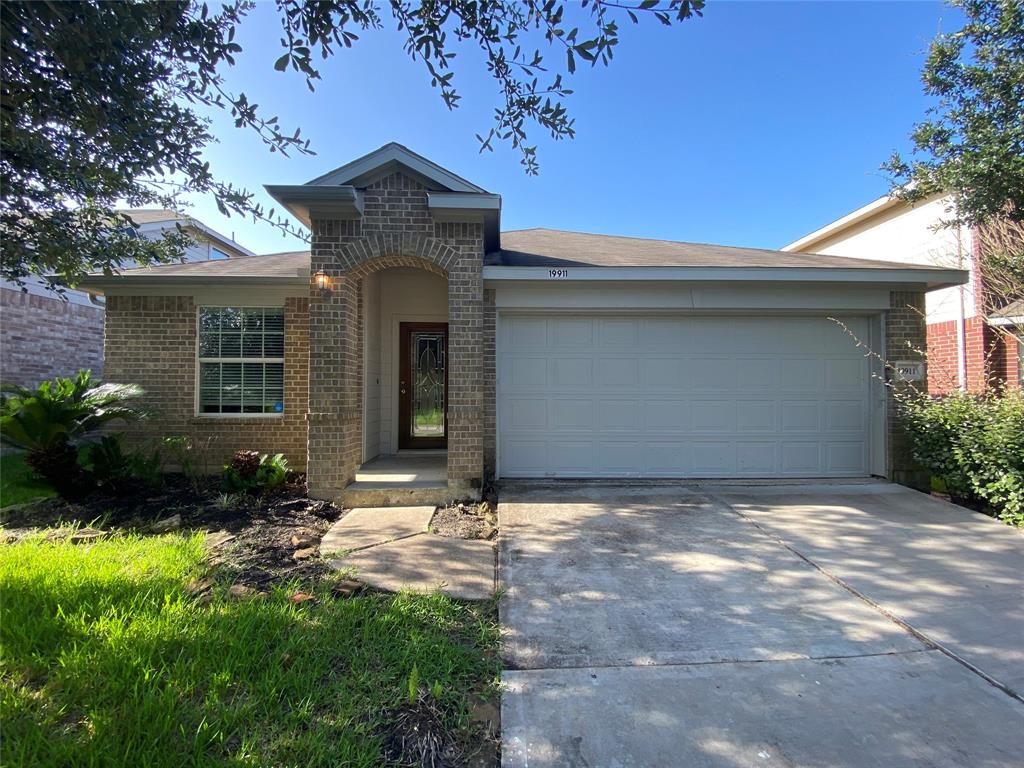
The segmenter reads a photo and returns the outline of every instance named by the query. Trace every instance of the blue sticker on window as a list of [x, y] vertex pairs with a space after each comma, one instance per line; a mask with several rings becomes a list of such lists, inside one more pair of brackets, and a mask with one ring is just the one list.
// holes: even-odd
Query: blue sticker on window
[[275, 412], [279, 413], [283, 412], [283, 403], [279, 401], [275, 403], [273, 407]]

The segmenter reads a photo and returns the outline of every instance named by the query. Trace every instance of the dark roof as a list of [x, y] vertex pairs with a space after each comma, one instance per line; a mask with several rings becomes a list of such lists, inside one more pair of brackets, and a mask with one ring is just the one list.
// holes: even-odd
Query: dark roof
[[226, 259], [198, 261], [150, 266], [123, 270], [112, 278], [94, 272], [81, 285], [87, 285], [121, 279], [166, 278], [203, 278], [226, 277], [273, 279], [278, 278], [308, 278], [310, 271], [310, 252], [306, 250], [256, 256], [243, 256]]
[[747, 267], [763, 268], [782, 267], [900, 269], [935, 269], [928, 266], [816, 254], [796, 253], [761, 249], [604, 235], [537, 228], [501, 233], [501, 250], [487, 254], [485, 264], [494, 266], [527, 267], [579, 266], [584, 267]]
[[1019, 299], [989, 313], [989, 318], [1014, 318], [1024, 316], [1024, 299]]

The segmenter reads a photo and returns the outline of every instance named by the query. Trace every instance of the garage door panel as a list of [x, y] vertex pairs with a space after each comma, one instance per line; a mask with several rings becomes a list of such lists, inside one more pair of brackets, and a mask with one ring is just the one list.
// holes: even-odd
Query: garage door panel
[[573, 399], [559, 398], [549, 401], [549, 410], [551, 417], [551, 425], [553, 429], [561, 431], [592, 431], [595, 421], [594, 401], [590, 398], [582, 399]]
[[823, 361], [817, 358], [797, 357], [788, 357], [780, 360], [780, 387], [784, 390], [818, 391], [822, 389], [824, 380]]
[[546, 430], [548, 426], [548, 420], [547, 416], [548, 406], [547, 400], [543, 398], [534, 398], [530, 399], [516, 398], [508, 401], [506, 412], [508, 416], [507, 422], [511, 430], [528, 430], [537, 429]]
[[594, 321], [589, 318], [557, 318], [550, 322], [549, 331], [552, 347], [591, 347], [594, 341], [593, 336]]
[[603, 475], [629, 477], [642, 475], [644, 471], [643, 455], [640, 451], [641, 444], [634, 441], [610, 441], [604, 440], [598, 443], [598, 472]]
[[504, 327], [507, 331], [504, 340], [511, 349], [522, 348], [530, 349], [541, 348], [547, 344], [547, 321], [541, 318], [521, 317], [512, 317], [505, 322]]
[[826, 444], [826, 466], [829, 471], [838, 473], [858, 471], [866, 463], [866, 444], [862, 441], [852, 441], [848, 442], [830, 442]]
[[788, 441], [781, 443], [781, 472], [785, 474], [801, 475], [812, 474], [819, 471], [822, 465], [821, 459], [822, 447], [819, 441]]
[[771, 358], [763, 358], [741, 357], [737, 359], [738, 377], [738, 389], [755, 391], [760, 390], [777, 390], [780, 386], [779, 372], [780, 368], [780, 360]]
[[598, 321], [599, 344], [603, 347], [623, 347], [629, 349], [635, 349], [637, 345], [639, 336], [639, 320], [631, 318], [603, 318]]
[[628, 387], [635, 387], [638, 380], [638, 362], [636, 358], [615, 358], [603, 357], [597, 359], [597, 383], [599, 387], [607, 388]]
[[[856, 476], [868, 474], [869, 362], [845, 333], [837, 338], [824, 318], [686, 317], [648, 317], [617, 315], [523, 317], [512, 315], [499, 323], [499, 467], [503, 477], [584, 477], [607, 476], [686, 477]], [[854, 317], [847, 325], [866, 335], [867, 319]]]
[[816, 400], [786, 400], [781, 403], [781, 428], [783, 432], [817, 432], [820, 428], [820, 403]]
[[598, 412], [597, 427], [602, 430], [625, 430], [636, 432], [642, 429], [641, 406], [636, 399], [601, 399], [598, 404]]
[[736, 467], [736, 444], [731, 441], [717, 441], [693, 440], [693, 470], [705, 476], [718, 476], [734, 474]]
[[737, 361], [733, 359], [720, 357], [698, 357], [694, 356], [691, 362], [693, 389], [718, 391], [735, 389], [737, 381]]
[[594, 361], [590, 358], [564, 358], [550, 360], [550, 385], [556, 388], [590, 388], [593, 384], [593, 371]]
[[542, 389], [546, 388], [548, 384], [548, 358], [521, 358], [513, 357], [509, 359], [506, 367], [509, 375], [509, 382], [513, 390], [532, 387]]
[[554, 472], [568, 476], [586, 476], [594, 473], [596, 455], [594, 442], [581, 440], [554, 440], [549, 443], [548, 450], [548, 460]]
[[667, 432], [671, 434], [678, 434], [690, 429], [691, 424], [690, 417], [691, 402], [683, 400], [653, 399], [645, 399], [643, 403], [643, 426], [646, 434], [655, 434], [661, 432]]
[[691, 423], [694, 433], [719, 433], [736, 431], [736, 405], [734, 401], [719, 400], [713, 401], [695, 399], [692, 403]]
[[778, 403], [773, 400], [757, 400], [755, 401], [737, 401], [736, 408], [737, 431], [746, 432], [767, 432], [771, 433], [777, 431], [777, 421]]
[[649, 357], [640, 361], [640, 385], [647, 388], [674, 390], [688, 389], [692, 386], [690, 373], [690, 369], [685, 365], [683, 360], [677, 358]]
[[737, 442], [737, 474], [741, 476], [770, 476], [778, 473], [778, 445], [774, 442], [768, 441], [764, 442]]

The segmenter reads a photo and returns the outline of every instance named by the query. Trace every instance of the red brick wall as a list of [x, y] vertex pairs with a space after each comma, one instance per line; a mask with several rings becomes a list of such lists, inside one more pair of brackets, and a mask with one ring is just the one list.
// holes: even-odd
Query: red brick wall
[[[968, 392], [981, 393], [992, 388], [1006, 385], [1018, 386], [1018, 354], [1016, 341], [1005, 334], [987, 325], [979, 315], [965, 320], [965, 356]], [[934, 395], [945, 394], [959, 389], [957, 338], [957, 322], [953, 320], [928, 324], [928, 350], [929, 392]]]
[[55, 297], [42, 296], [0, 287], [0, 379], [25, 386], [32, 386], [57, 376], [69, 376], [81, 369], [91, 369], [98, 379], [103, 374], [103, 350], [104, 310], [99, 307], [74, 304]]

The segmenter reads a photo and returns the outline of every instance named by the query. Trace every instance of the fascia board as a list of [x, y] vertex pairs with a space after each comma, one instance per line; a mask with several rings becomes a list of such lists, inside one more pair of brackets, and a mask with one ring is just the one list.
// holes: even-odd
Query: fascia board
[[[822, 268], [730, 267], [510, 267], [492, 265], [483, 267], [483, 280], [499, 281], [507, 280], [551, 282], [561, 280], [590, 281], [711, 281], [786, 282], [881, 283], [899, 285], [926, 285], [928, 290], [968, 283], [969, 273], [964, 270], [918, 269], [851, 269], [835, 267]], [[552, 277], [552, 270], [563, 274]]]

